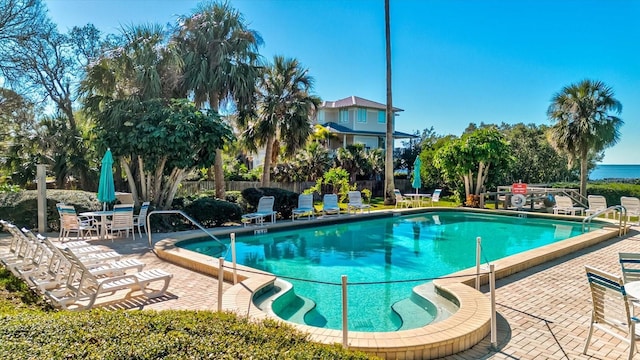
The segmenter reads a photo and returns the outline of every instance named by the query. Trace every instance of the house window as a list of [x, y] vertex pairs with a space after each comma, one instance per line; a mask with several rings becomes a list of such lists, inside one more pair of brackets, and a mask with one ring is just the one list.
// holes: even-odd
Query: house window
[[342, 110], [339, 110], [339, 122], [342, 123], [348, 123], [349, 121], [349, 117], [348, 110], [344, 109], [340, 109]]
[[319, 110], [317, 114], [317, 122], [320, 123], [324, 123], [325, 121], [325, 111], [323, 110]]
[[367, 121], [367, 113], [366, 109], [360, 108], [358, 108], [357, 111], [357, 122], [360, 123], [366, 123]]
[[378, 123], [382, 124], [386, 123], [386, 111], [384, 111], [380, 110], [379, 112], [378, 110]]

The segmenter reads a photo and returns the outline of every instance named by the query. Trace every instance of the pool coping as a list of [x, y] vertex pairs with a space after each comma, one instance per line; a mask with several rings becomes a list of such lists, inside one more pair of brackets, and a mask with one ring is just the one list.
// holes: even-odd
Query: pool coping
[[[437, 292], [459, 305], [459, 310], [447, 319], [420, 328], [393, 332], [348, 332], [348, 347], [385, 358], [413, 358], [430, 359], [450, 355], [471, 348], [490, 333], [490, 300], [488, 296], [474, 289], [475, 281], [475, 268], [469, 268], [433, 281]], [[275, 281], [274, 275], [237, 264], [238, 283], [224, 293], [222, 299], [222, 309], [255, 319], [269, 318], [285, 322], [309, 334], [310, 340], [328, 344], [343, 343], [343, 331], [320, 328], [287, 322], [257, 308], [252, 300], [255, 295]], [[617, 236], [619, 228], [611, 226], [600, 229], [565, 240], [503, 258], [494, 262], [497, 279], [505, 277]], [[176, 243], [193, 237], [201, 232], [186, 232], [177, 236], [160, 240], [155, 244], [154, 249], [159, 257], [187, 268], [217, 277], [218, 271], [218, 259], [175, 246]], [[436, 211], [462, 211], [514, 215], [513, 211], [503, 210], [471, 209], [430, 207], [421, 209], [395, 210], [312, 220], [313, 224], [361, 220], [367, 218]], [[282, 222], [271, 225], [222, 229], [211, 233], [218, 235], [246, 232], [262, 229], [269, 229], [308, 225], [309, 221], [301, 220], [294, 222]], [[571, 220], [582, 219], [577, 216], [542, 214], [535, 213], [530, 216], [552, 219]], [[233, 282], [233, 271], [224, 270], [224, 281]], [[481, 283], [486, 284], [489, 276], [481, 275]]]

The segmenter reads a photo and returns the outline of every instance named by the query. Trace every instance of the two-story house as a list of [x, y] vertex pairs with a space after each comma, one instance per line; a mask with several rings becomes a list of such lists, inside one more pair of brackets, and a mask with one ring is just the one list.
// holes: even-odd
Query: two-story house
[[[332, 150], [349, 145], [359, 143], [364, 145], [366, 149], [384, 149], [386, 136], [386, 105], [355, 96], [351, 96], [337, 101], [324, 101], [318, 110], [316, 122], [326, 128], [335, 135], [338, 140], [329, 141], [328, 148]], [[399, 132], [394, 130], [393, 137], [397, 139], [413, 138], [415, 135]], [[398, 116], [402, 109], [393, 107], [394, 117]]]

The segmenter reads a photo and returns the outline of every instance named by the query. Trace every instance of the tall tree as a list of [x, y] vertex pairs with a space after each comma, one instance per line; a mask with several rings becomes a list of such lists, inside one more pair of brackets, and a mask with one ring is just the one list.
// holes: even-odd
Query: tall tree
[[[125, 29], [115, 48], [105, 51], [103, 55], [88, 66], [87, 76], [82, 85], [86, 111], [97, 120], [97, 131], [100, 135], [100, 140], [104, 148], [111, 146], [113, 151], [126, 175], [130, 190], [135, 200], [164, 200], [161, 196], [164, 166], [154, 162], [162, 160], [162, 156], [150, 156], [150, 151], [173, 151], [168, 147], [156, 146], [152, 143], [145, 143], [139, 139], [147, 138], [143, 131], [133, 131], [139, 127], [150, 127], [149, 132], [161, 121], [152, 117], [171, 116], [181, 118], [173, 113], [183, 111], [187, 112], [186, 118], [191, 118], [193, 111], [184, 106], [167, 109], [173, 97], [177, 94], [182, 61], [175, 50], [175, 44], [166, 42], [163, 28], [156, 25], [146, 25]], [[170, 182], [179, 183], [180, 177], [172, 176]], [[141, 142], [135, 146], [126, 141]], [[170, 143], [171, 138], [162, 140]]]
[[394, 115], [392, 103], [392, 82], [391, 59], [390, 17], [390, 0], [385, 0], [385, 23], [386, 55], [386, 129], [385, 152], [385, 185], [384, 204], [389, 205], [394, 204], [396, 199], [394, 192], [395, 188], [393, 162], [393, 153], [394, 143], [393, 139], [394, 121]]
[[[234, 102], [241, 118], [252, 112], [246, 108], [251, 104], [254, 97], [255, 85], [260, 73], [258, 47], [263, 42], [256, 31], [249, 29], [241, 13], [235, 9], [228, 3], [216, 3], [203, 4], [189, 16], [180, 18], [180, 25], [174, 36], [174, 41], [180, 45], [184, 63], [184, 75], [183, 90], [186, 95], [193, 95], [195, 103], [199, 106], [208, 103], [209, 107], [218, 113], [220, 106], [228, 102]], [[218, 149], [216, 153], [214, 173], [217, 198], [224, 198], [224, 179], [222, 149]]]
[[461, 138], [453, 140], [438, 150], [434, 158], [434, 165], [443, 171], [446, 178], [450, 181], [459, 181], [463, 184], [466, 198], [470, 195], [478, 195], [482, 192], [491, 170], [507, 168], [512, 160], [510, 148], [504, 137], [494, 126], [493, 128], [481, 128], [470, 133], [464, 134]]
[[588, 163], [590, 157], [617, 143], [620, 136], [619, 128], [623, 125], [623, 120], [609, 113], [621, 114], [622, 105], [614, 96], [613, 90], [602, 82], [587, 79], [578, 83], [569, 85], [565, 87], [553, 97], [547, 112], [549, 119], [554, 122], [548, 134], [549, 141], [557, 150], [568, 155], [570, 167], [574, 160], [580, 160], [580, 194], [586, 197], [586, 189], [588, 174]]
[[282, 145], [285, 156], [290, 157], [305, 146], [312, 132], [311, 122], [321, 101], [319, 97], [311, 94], [313, 86], [313, 79], [297, 60], [280, 56], [275, 56], [273, 65], [266, 67], [259, 84], [257, 99], [257, 116], [243, 125], [246, 130], [243, 133], [243, 142], [254, 151], [259, 146], [265, 146], [265, 155], [263, 168], [262, 187], [268, 187], [270, 183], [270, 174], [272, 165], [276, 160]]
[[52, 104], [56, 112], [55, 118], [59, 121], [64, 121], [68, 130], [66, 147], [60, 148], [61, 154], [51, 154], [58, 158], [64, 158], [74, 162], [70, 168], [74, 177], [78, 180], [81, 188], [87, 189], [91, 183], [87, 155], [83, 150], [82, 139], [78, 126], [74, 107], [77, 96], [77, 88], [83, 69], [100, 44], [100, 33], [93, 25], [73, 28], [69, 34], [62, 34], [47, 16], [46, 9], [40, 0], [17, 1], [13, 0], [1, 0], [0, 5], [0, 66], [1, 75], [10, 87], [35, 103]]

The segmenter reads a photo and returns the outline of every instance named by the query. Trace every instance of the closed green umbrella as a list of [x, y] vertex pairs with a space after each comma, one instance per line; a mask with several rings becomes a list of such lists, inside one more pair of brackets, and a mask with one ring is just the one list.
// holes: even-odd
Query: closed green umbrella
[[101, 161], [102, 166], [101, 167], [100, 178], [97, 196], [98, 200], [103, 203], [103, 209], [106, 209], [106, 204], [116, 201], [114, 182], [112, 168], [113, 160], [112, 155], [110, 149], [107, 150]]
[[412, 187], [416, 189], [416, 194], [418, 193], [419, 189], [421, 186], [421, 179], [420, 175], [421, 161], [419, 157], [416, 157], [415, 161], [414, 162], [413, 176]]

